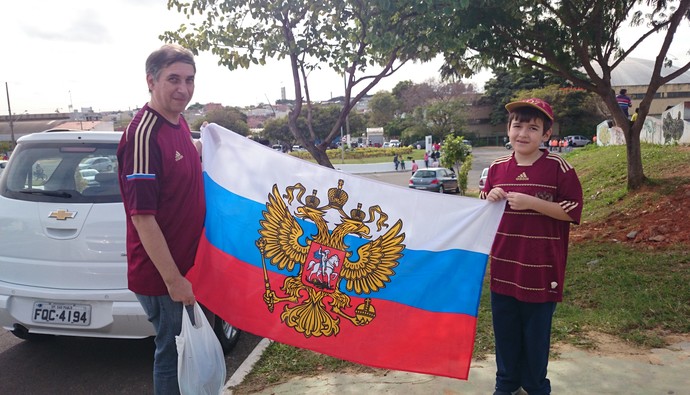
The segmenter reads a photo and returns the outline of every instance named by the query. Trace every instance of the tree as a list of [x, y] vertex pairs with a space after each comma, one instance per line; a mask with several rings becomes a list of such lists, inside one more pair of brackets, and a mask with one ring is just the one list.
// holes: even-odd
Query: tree
[[218, 124], [243, 136], [247, 136], [249, 133], [249, 128], [247, 124], [247, 116], [237, 108], [233, 107], [223, 107], [225, 108], [210, 111], [203, 117], [197, 120], [192, 124], [192, 128], [199, 131], [201, 124], [205, 121]]
[[[329, 105], [327, 106], [314, 106], [312, 113], [312, 128], [316, 136], [317, 142], [325, 139], [330, 131], [331, 126], [336, 122], [340, 114], [340, 110], [339, 106]], [[287, 117], [275, 119], [270, 119], [265, 123], [262, 137], [269, 139], [272, 142], [277, 142], [283, 144], [289, 143], [290, 145], [300, 142], [290, 133]], [[350, 113], [348, 121], [352, 131], [360, 131], [364, 130], [365, 121], [363, 115], [356, 113]], [[298, 130], [302, 133], [308, 132], [309, 128], [307, 124], [306, 114], [302, 114], [297, 121]]]
[[[176, 42], [196, 52], [209, 50], [219, 57], [219, 63], [231, 69], [265, 63], [272, 58], [288, 58], [292, 71], [295, 100], [294, 106], [288, 116], [288, 125], [291, 132], [321, 165], [333, 167], [325, 152], [329, 143], [337, 136], [348, 115], [360, 99], [365, 95], [382, 79], [392, 74], [407, 61], [414, 59], [424, 61], [432, 59], [437, 53], [436, 46], [427, 46], [426, 27], [433, 25], [437, 15], [435, 1], [399, 0], [395, 2], [387, 0], [360, 1], [350, 0], [294, 0], [277, 2], [268, 0], [196, 0], [190, 3], [183, 0], [168, 0], [168, 9], [175, 8], [191, 19], [198, 14], [200, 20], [180, 27], [177, 31], [164, 33], [161, 37], [168, 42]], [[345, 75], [345, 99], [338, 118], [326, 137], [319, 143], [312, 124], [312, 105], [308, 81], [309, 71], [325, 66]], [[304, 103], [306, 107], [307, 131], [298, 128], [297, 120], [302, 113]], [[376, 66], [375, 71], [369, 66]]]
[[[591, 137], [595, 133], [596, 127], [606, 115], [602, 110], [606, 108], [599, 97], [593, 93], [580, 88], [563, 88], [556, 85], [550, 85], [542, 88], [527, 90], [522, 90], [515, 93], [511, 100], [524, 99], [532, 97], [539, 97], [551, 104], [554, 111], [554, 116], [558, 123], [560, 137], [570, 134], [574, 134], [585, 135]], [[506, 113], [505, 108], [503, 108], [503, 113]]]
[[535, 68], [531, 67], [500, 67], [493, 70], [494, 77], [487, 81], [484, 87], [485, 92], [483, 98], [481, 99], [483, 104], [490, 104], [494, 106], [490, 115], [490, 120], [492, 125], [500, 125], [507, 123], [507, 113], [505, 109], [505, 105], [514, 99], [517, 91], [538, 89], [550, 85], [555, 84], [563, 87], [572, 85], [560, 76], [555, 76], [545, 73], [543, 70]]
[[370, 100], [368, 106], [370, 111], [369, 116], [369, 125], [372, 127], [379, 127], [388, 123], [394, 119], [396, 111], [398, 107], [397, 101], [394, 95], [386, 91], [376, 93]]
[[468, 106], [462, 99], [453, 99], [451, 100], [437, 101], [426, 107], [425, 115], [425, 119], [430, 126], [430, 130], [433, 136], [435, 141], [442, 141], [446, 135], [461, 131], [466, 124], [466, 119], [465, 115]]
[[[540, 69], [571, 81], [573, 85], [595, 93], [601, 97], [617, 124], [625, 133], [627, 158], [627, 185], [630, 190], [639, 188], [646, 181], [641, 160], [640, 133], [657, 89], [689, 70], [690, 62], [663, 76], [663, 66], [672, 64], [667, 55], [679, 24], [690, 17], [690, 0], [669, 1], [665, 0], [647, 0], [651, 8], [644, 8], [642, 0], [573, 0], [569, 1], [519, 0], [508, 2], [500, 0], [485, 0], [458, 3], [456, 12], [448, 14], [446, 23], [438, 23], [434, 33], [442, 43], [445, 59], [443, 75], [470, 75], [480, 67], [527, 66]], [[663, 34], [664, 40], [657, 55], [646, 93], [639, 105], [638, 121], [631, 125], [617, 104], [611, 82], [611, 72], [642, 42], [654, 33]], [[620, 27], [627, 21], [636, 26], [645, 26], [645, 30], [630, 47], [622, 48], [618, 36]], [[582, 76], [581, 67], [587, 76]]]
[[[453, 169], [457, 175], [459, 189], [462, 195], [464, 195], [467, 188], [467, 174], [471, 166], [471, 160], [470, 147], [463, 142], [464, 136], [448, 135], [444, 141], [442, 148], [443, 154], [441, 158], [441, 162], [442, 166]], [[468, 166], [465, 166], [466, 162], [470, 162]]]

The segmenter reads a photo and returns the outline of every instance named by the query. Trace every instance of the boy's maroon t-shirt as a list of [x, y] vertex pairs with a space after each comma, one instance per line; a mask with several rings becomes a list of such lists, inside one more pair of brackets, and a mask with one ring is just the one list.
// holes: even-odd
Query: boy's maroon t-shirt
[[[570, 222], [558, 220], [532, 210], [512, 210], [506, 201], [506, 209], [498, 229], [491, 253], [491, 291], [514, 297], [520, 301], [537, 303], [550, 302], [560, 302], [562, 298], [569, 239]], [[484, 198], [492, 188], [499, 187], [508, 192], [519, 192], [560, 204], [573, 220], [574, 223], [579, 223], [582, 210], [582, 188], [574, 169], [559, 155], [543, 151], [542, 156], [530, 166], [520, 166], [515, 160], [513, 154], [496, 159], [490, 167], [484, 188], [479, 196]]]
[[143, 247], [131, 219], [132, 215], [153, 214], [160, 227], [176, 264], [183, 275], [192, 267], [204, 222], [205, 206], [202, 169], [198, 152], [193, 144], [189, 127], [182, 116], [178, 125], [171, 124], [162, 116], [146, 105], [136, 115], [123, 135], [118, 148], [118, 173], [127, 221], [128, 286], [130, 290], [138, 294], [153, 296], [166, 295], [168, 291], [162, 278]]

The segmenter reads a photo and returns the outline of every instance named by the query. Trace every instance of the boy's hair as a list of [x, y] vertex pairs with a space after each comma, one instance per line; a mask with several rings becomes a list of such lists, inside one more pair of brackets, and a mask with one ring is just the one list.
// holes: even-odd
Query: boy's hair
[[543, 112], [532, 107], [528, 107], [518, 107], [511, 110], [509, 114], [508, 127], [510, 127], [512, 121], [524, 122], [528, 122], [534, 119], [541, 119], [543, 122], [543, 134], [550, 130], [554, 122], [543, 113]]
[[625, 88], [621, 89], [620, 88], [619, 94], [624, 95], [627, 93], [627, 89], [623, 89]]
[[155, 81], [157, 81], [162, 70], [174, 63], [179, 62], [186, 63], [192, 65], [194, 69], [194, 72], [196, 72], [194, 57], [193, 53], [189, 50], [177, 44], [167, 44], [150, 54], [146, 61], [146, 75], [152, 75]]

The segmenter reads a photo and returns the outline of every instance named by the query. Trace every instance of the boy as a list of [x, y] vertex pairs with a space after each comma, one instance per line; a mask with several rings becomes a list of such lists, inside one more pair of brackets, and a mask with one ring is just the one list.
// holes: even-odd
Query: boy
[[506, 201], [507, 205], [491, 251], [491, 299], [496, 348], [497, 375], [494, 395], [518, 394], [521, 388], [531, 395], [551, 394], [550, 381], [546, 378], [550, 343], [551, 323], [556, 304], [562, 300], [570, 222], [579, 223], [582, 209], [582, 188], [574, 169], [557, 154], [540, 149], [542, 142], [550, 140], [554, 117], [550, 105], [540, 99], [532, 98], [506, 104], [509, 115], [507, 135], [514, 150], [512, 154], [498, 158], [490, 166], [486, 183], [479, 197], [493, 202]]

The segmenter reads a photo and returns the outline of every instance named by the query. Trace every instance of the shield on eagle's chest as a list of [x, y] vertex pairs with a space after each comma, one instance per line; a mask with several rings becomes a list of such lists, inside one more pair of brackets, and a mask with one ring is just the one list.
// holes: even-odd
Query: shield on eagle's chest
[[303, 284], [317, 290], [330, 293], [334, 292], [338, 281], [345, 257], [345, 251], [340, 250], [314, 242], [312, 242], [306, 260], [303, 264], [302, 279]]

